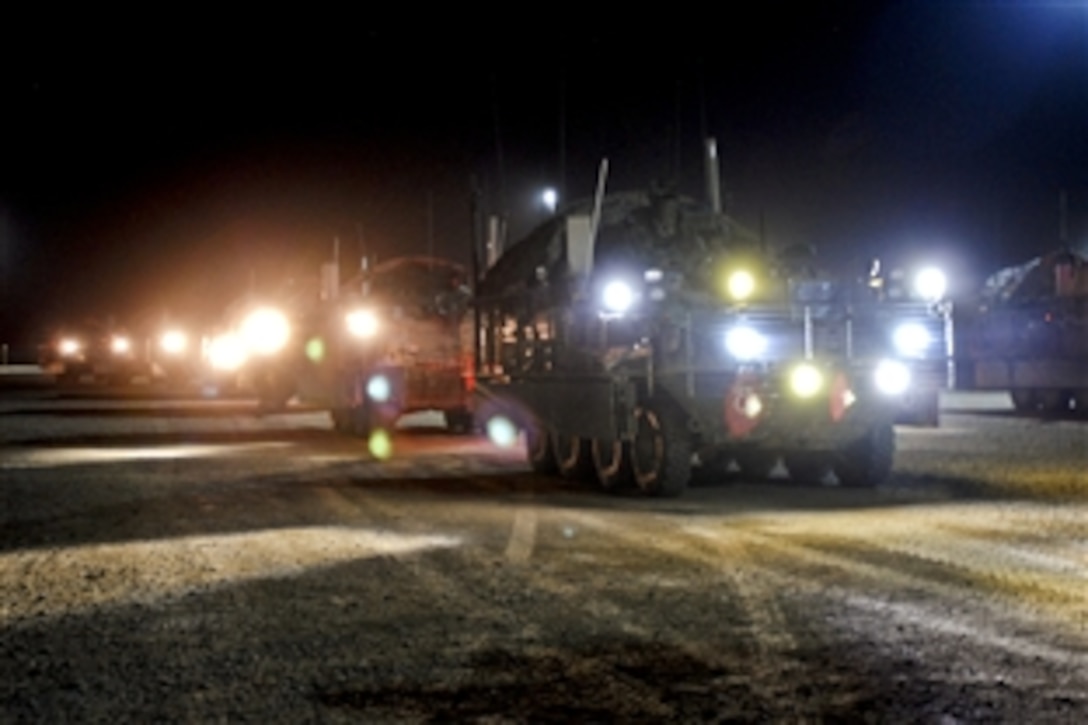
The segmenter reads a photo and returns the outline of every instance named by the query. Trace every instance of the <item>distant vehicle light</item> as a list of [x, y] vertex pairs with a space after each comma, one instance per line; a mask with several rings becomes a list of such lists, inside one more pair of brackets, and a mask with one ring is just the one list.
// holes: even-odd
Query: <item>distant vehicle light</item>
[[513, 447], [517, 443], [518, 433], [517, 427], [510, 420], [503, 416], [495, 416], [488, 420], [486, 427], [486, 431], [489, 439], [496, 445], [500, 447], [507, 448]]
[[907, 391], [911, 383], [911, 373], [909, 367], [900, 361], [890, 360], [883, 360], [876, 367], [874, 373], [874, 382], [878, 390], [887, 395], [901, 395]]
[[936, 302], [943, 298], [947, 290], [947, 277], [942, 270], [931, 267], [918, 272], [914, 279], [914, 292], [921, 298], [930, 302]]
[[184, 332], [177, 330], [171, 330], [164, 332], [160, 339], [160, 347], [167, 355], [179, 355], [185, 352], [188, 348], [188, 339]]
[[272, 355], [283, 349], [286, 345], [290, 335], [290, 325], [286, 316], [281, 311], [271, 308], [259, 308], [248, 315], [243, 322], [241, 329], [242, 339], [247, 349], [261, 355]]
[[644, 281], [649, 284], [657, 284], [663, 281], [664, 275], [661, 269], [651, 268], [644, 271]]
[[609, 283], [603, 288], [602, 301], [605, 308], [608, 312], [617, 313], [623, 313], [630, 309], [634, 302], [635, 297], [634, 292], [630, 286], [625, 282], [617, 280]]
[[247, 358], [246, 347], [243, 341], [236, 335], [232, 333], [227, 333], [215, 337], [210, 340], [207, 349], [207, 358], [210, 366], [216, 370], [229, 372], [239, 370], [245, 363]]
[[379, 428], [371, 433], [368, 439], [368, 448], [371, 454], [375, 459], [382, 460], [387, 460], [391, 458], [393, 454], [393, 447], [392, 440], [388, 431]]
[[923, 357], [932, 340], [930, 333], [922, 324], [915, 322], [908, 322], [900, 325], [894, 330], [892, 340], [896, 350], [901, 356], [916, 358]]
[[803, 363], [794, 367], [790, 373], [789, 378], [790, 388], [795, 395], [802, 398], [810, 398], [815, 396], [823, 389], [825, 382], [823, 373], [815, 366], [809, 363]]
[[756, 281], [754, 275], [750, 272], [746, 270], [735, 270], [728, 275], [726, 282], [726, 289], [731, 299], [735, 301], [743, 301], [748, 299], [755, 292], [756, 286]]
[[752, 327], [744, 326], [738, 326], [728, 330], [725, 337], [725, 346], [730, 355], [742, 361], [750, 361], [761, 357], [766, 351], [768, 343], [766, 337]]
[[367, 395], [376, 402], [380, 403], [384, 403], [389, 401], [392, 395], [392, 385], [388, 378], [384, 375], [378, 374], [369, 379], [366, 387]]
[[130, 339], [124, 336], [115, 336], [111, 338], [110, 345], [111, 352], [116, 355], [125, 355], [131, 352], [132, 346]]
[[59, 341], [57, 348], [60, 355], [64, 357], [73, 357], [79, 354], [82, 350], [82, 346], [80, 342], [73, 338], [64, 338]]
[[379, 321], [377, 316], [373, 311], [361, 309], [349, 312], [345, 317], [347, 328], [350, 334], [355, 337], [364, 339], [372, 337], [379, 331]]

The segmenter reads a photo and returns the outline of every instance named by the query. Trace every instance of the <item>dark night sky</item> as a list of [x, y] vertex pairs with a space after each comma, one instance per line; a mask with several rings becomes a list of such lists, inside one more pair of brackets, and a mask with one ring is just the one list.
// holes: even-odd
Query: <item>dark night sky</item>
[[830, 2], [814, 7], [763, 4], [740, 13], [665, 17], [663, 10], [576, 24], [522, 17], [381, 26], [336, 17], [210, 24], [205, 17], [174, 25], [129, 18], [120, 26], [99, 17], [60, 33], [43, 18], [16, 31], [19, 48], [0, 69], [0, 341], [35, 338], [51, 324], [82, 315], [212, 314], [253, 276], [267, 286], [289, 274], [313, 274], [337, 237], [353, 265], [363, 240], [379, 255], [435, 252], [468, 261], [470, 178], [479, 179], [491, 210], [506, 212], [516, 233], [543, 214], [532, 193], [546, 184], [564, 184], [570, 198], [590, 193], [599, 159], [609, 157], [613, 190], [674, 178], [689, 194], [702, 194], [701, 138], [716, 136], [733, 215], [753, 228], [762, 223], [771, 243], [810, 242], [835, 260], [878, 254], [933, 254], [960, 268], [988, 271], [1058, 245], [1060, 191], [1067, 190], [1069, 239], [1074, 245], [1088, 241], [1088, 9], [1085, 2]]

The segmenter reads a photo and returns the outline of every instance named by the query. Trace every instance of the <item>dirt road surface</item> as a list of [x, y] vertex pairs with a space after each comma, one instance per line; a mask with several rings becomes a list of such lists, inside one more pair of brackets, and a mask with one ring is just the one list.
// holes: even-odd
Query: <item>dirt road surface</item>
[[896, 474], [876, 490], [795, 487], [783, 479], [756, 481], [708, 475], [682, 499], [665, 501], [613, 495], [528, 473], [520, 452], [422, 426], [398, 434], [391, 460], [374, 460], [363, 442], [333, 435], [323, 414], [302, 412], [257, 418], [243, 404], [0, 400], [0, 722], [242, 721], [247, 722], [855, 721], [860, 722], [1088, 722], [1088, 426], [1078, 421], [1035, 421], [998, 412], [947, 413], [939, 430], [900, 430]]

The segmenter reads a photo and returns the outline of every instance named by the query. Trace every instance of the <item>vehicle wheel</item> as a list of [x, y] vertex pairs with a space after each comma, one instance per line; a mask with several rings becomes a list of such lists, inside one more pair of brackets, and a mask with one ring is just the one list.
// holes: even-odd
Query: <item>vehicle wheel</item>
[[590, 445], [592, 462], [600, 485], [603, 489], [610, 491], [617, 491], [626, 487], [630, 484], [632, 476], [631, 472], [630, 453], [627, 446], [621, 440], [611, 440], [593, 439]]
[[798, 451], [787, 453], [784, 457], [784, 464], [788, 471], [791, 480], [796, 483], [810, 485], [820, 485], [831, 471], [831, 462], [827, 454], [813, 451]]
[[525, 427], [525, 433], [527, 456], [531, 468], [535, 473], [550, 475], [559, 472], [555, 452], [551, 443], [551, 438], [537, 422], [533, 421]]
[[895, 435], [893, 426], [889, 423], [883, 423], [874, 426], [861, 438], [846, 446], [834, 455], [832, 468], [840, 484], [845, 487], [874, 487], [886, 480], [890, 474], [893, 464], [895, 448]]
[[578, 436], [559, 433], [553, 433], [551, 445], [554, 451], [558, 471], [562, 477], [569, 480], [590, 481], [594, 475], [594, 470], [590, 447], [587, 440]]
[[686, 489], [691, 476], [692, 442], [683, 417], [672, 405], [662, 401], [652, 401], [636, 410], [636, 432], [632, 447], [631, 461], [635, 482], [644, 493], [656, 496], [678, 496]]
[[778, 463], [778, 455], [774, 452], [762, 449], [743, 449], [733, 454], [733, 459], [743, 477], [762, 479], [769, 478]]

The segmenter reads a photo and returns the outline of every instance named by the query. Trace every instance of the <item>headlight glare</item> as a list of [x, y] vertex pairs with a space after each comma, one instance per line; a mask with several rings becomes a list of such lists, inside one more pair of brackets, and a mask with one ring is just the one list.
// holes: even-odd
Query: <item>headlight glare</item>
[[80, 352], [82, 347], [79, 341], [73, 338], [65, 338], [60, 340], [57, 347], [61, 356], [68, 357], [76, 356]]
[[756, 280], [752, 273], [746, 270], [736, 270], [728, 274], [726, 282], [726, 288], [730, 298], [735, 301], [742, 301], [746, 300], [754, 293], [756, 286]]
[[943, 298], [947, 290], [947, 278], [942, 270], [933, 267], [920, 270], [914, 278], [914, 290], [917, 296], [929, 302], [936, 302]]
[[815, 366], [809, 363], [803, 363], [794, 367], [790, 373], [789, 380], [790, 388], [795, 395], [804, 398], [810, 398], [816, 395], [823, 389], [825, 382], [823, 373]]
[[883, 360], [877, 366], [874, 372], [874, 382], [878, 390], [887, 395], [900, 395], [906, 392], [911, 385], [911, 373], [909, 367], [900, 361], [890, 360]]
[[163, 351], [170, 355], [181, 355], [188, 347], [188, 339], [186, 335], [179, 330], [170, 330], [162, 334], [160, 341], [160, 346]]
[[620, 280], [616, 280], [608, 283], [603, 289], [602, 294], [602, 300], [604, 307], [608, 312], [617, 313], [622, 313], [627, 311], [633, 305], [635, 297], [634, 292], [630, 285]]
[[730, 355], [742, 361], [749, 361], [759, 358], [767, 351], [767, 338], [752, 327], [744, 326], [738, 326], [728, 330], [725, 337], [725, 346]]
[[242, 340], [248, 349], [262, 355], [270, 355], [278, 352], [285, 347], [290, 334], [290, 326], [286, 316], [278, 310], [270, 308], [260, 308], [249, 314], [243, 322], [241, 329]]
[[914, 322], [900, 324], [893, 332], [893, 343], [898, 354], [908, 357], [922, 357], [932, 341], [930, 333], [922, 324]]
[[378, 332], [379, 326], [379, 322], [376, 314], [370, 310], [361, 309], [349, 312], [346, 316], [346, 323], [349, 333], [353, 336], [359, 338], [369, 338], [373, 336]]
[[392, 395], [392, 386], [388, 378], [384, 375], [379, 374], [370, 378], [367, 383], [366, 390], [369, 397], [376, 402], [380, 403], [384, 403], [389, 401]]
[[245, 363], [247, 357], [245, 345], [239, 337], [231, 332], [213, 337], [208, 343], [207, 352], [208, 363], [213, 369], [223, 371], [236, 371]]
[[118, 335], [111, 338], [110, 343], [111, 352], [116, 355], [127, 355], [131, 350], [131, 341], [127, 337]]

